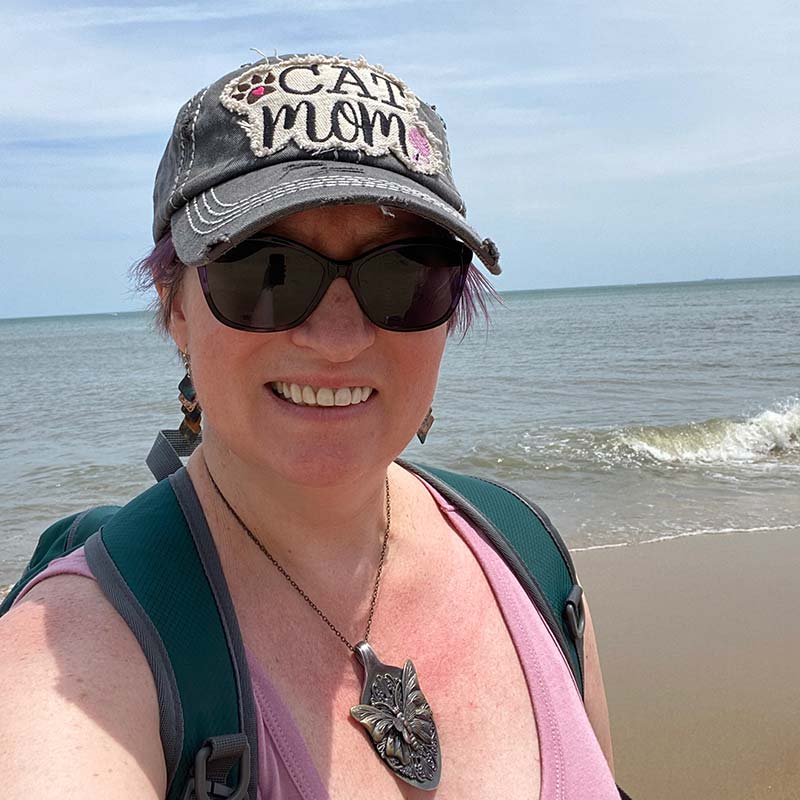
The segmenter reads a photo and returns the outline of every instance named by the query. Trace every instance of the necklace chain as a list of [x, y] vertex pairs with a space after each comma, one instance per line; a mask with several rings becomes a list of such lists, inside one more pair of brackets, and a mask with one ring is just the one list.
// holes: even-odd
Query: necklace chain
[[[203, 461], [207, 474], [218, 495], [232, 515], [248, 536], [292, 587], [316, 613], [322, 620], [345, 645], [351, 652], [355, 652], [355, 648], [314, 602], [270, 552], [263, 543], [250, 529], [231, 505], [215, 481], [204, 458]], [[365, 633], [363, 639], [366, 643], [370, 632], [387, 549], [391, 520], [391, 508], [388, 475], [385, 481], [386, 511], [386, 524], [375, 582], [373, 587]]]

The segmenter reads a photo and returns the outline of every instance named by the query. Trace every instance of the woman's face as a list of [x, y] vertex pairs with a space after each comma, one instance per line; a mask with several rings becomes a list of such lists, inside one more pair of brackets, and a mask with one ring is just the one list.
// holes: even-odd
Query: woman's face
[[[446, 337], [446, 324], [427, 331], [408, 333], [385, 331], [373, 325], [364, 315], [345, 279], [335, 280], [311, 316], [295, 329], [273, 333], [246, 332], [226, 327], [216, 320], [207, 306], [196, 269], [190, 267], [184, 277], [172, 314], [172, 335], [179, 347], [190, 354], [193, 379], [203, 411], [204, 447], [222, 448], [245, 467], [273, 473], [288, 481], [304, 485], [323, 486], [354, 479], [384, 467], [405, 448], [431, 405]], [[314, 209], [297, 213], [269, 227], [265, 232], [297, 241], [333, 259], [346, 260], [386, 243], [410, 237], [436, 235], [436, 225], [399, 209], [388, 216], [377, 207], [348, 205]], [[368, 387], [372, 390], [366, 402], [330, 407], [297, 405], [274, 394], [275, 383], [331, 389]]]

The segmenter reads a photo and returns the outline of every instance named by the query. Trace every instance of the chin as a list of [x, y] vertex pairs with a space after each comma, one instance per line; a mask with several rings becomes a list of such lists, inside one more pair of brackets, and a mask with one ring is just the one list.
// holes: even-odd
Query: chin
[[352, 436], [345, 440], [322, 437], [303, 437], [302, 441], [276, 443], [274, 435], [254, 449], [252, 439], [245, 444], [246, 452], [239, 451], [239, 458], [250, 465], [253, 470], [279, 478], [288, 483], [309, 488], [323, 488], [352, 483], [386, 468], [402, 450], [402, 445], [396, 454], [394, 448], [374, 437], [365, 436]]
[[362, 479], [367, 475], [384, 470], [393, 459], [389, 454], [384, 459], [378, 458], [375, 452], [352, 452], [350, 447], [345, 453], [315, 448], [309, 453], [296, 453], [279, 460], [273, 456], [267, 461], [262, 462], [266, 472], [277, 474], [289, 483], [310, 488], [325, 488], [353, 483]]
[[211, 429], [205, 439], [207, 446], [215, 448], [219, 446], [244, 468], [266, 477], [273, 476], [277, 481], [312, 488], [323, 488], [349, 484], [383, 471], [405, 448], [416, 431], [414, 411], [389, 425], [382, 413], [371, 414], [357, 423], [351, 420], [338, 421], [328, 426], [302, 420], [276, 418], [272, 415], [262, 415], [260, 425], [230, 425], [232, 419], [256, 419], [256, 414], [230, 414], [227, 418], [208, 420]]

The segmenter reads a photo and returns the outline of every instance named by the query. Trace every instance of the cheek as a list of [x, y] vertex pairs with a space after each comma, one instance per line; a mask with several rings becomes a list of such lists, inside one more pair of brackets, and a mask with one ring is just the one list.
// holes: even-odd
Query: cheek
[[446, 326], [441, 326], [431, 331], [403, 334], [389, 334], [408, 338], [395, 353], [394, 360], [397, 376], [408, 387], [411, 396], [407, 398], [410, 410], [416, 416], [421, 408], [423, 417], [428, 409], [436, 387], [440, 365], [446, 342]]
[[255, 335], [223, 326], [213, 317], [202, 293], [197, 276], [187, 287], [184, 297], [185, 331], [186, 346], [191, 358], [193, 379], [200, 403], [208, 419], [224, 414], [236, 404], [236, 400], [245, 390], [247, 374], [252, 372], [255, 351], [259, 344]]
[[225, 340], [225, 336], [200, 336], [194, 338], [195, 354], [192, 358], [192, 368], [193, 380], [206, 422], [215, 423], [219, 420], [238, 416], [237, 407], [245, 396], [244, 375], [239, 365], [242, 363], [241, 348], [233, 346]]

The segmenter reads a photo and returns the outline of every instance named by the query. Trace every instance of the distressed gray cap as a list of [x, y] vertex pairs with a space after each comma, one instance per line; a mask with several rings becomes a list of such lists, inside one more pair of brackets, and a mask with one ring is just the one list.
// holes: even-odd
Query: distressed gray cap
[[240, 67], [199, 92], [181, 108], [157, 172], [154, 191], [154, 238], [156, 243], [170, 227], [177, 256], [190, 267], [205, 264], [278, 219], [305, 209], [328, 205], [355, 203], [377, 204], [407, 210], [443, 226], [465, 242], [493, 274], [500, 274], [499, 253], [492, 240], [481, 238], [466, 221], [464, 204], [454, 184], [444, 123], [434, 109], [421, 101], [403, 82], [384, 70], [365, 61], [318, 55], [284, 55]]

